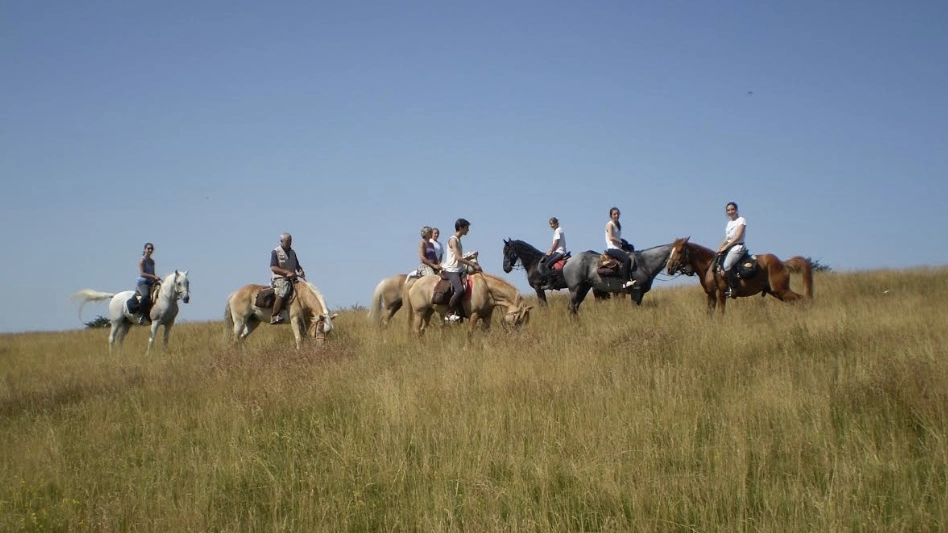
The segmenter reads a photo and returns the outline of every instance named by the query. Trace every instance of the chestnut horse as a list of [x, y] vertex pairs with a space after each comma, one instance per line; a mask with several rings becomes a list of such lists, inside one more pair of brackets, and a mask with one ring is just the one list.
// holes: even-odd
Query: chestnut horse
[[[525, 305], [523, 298], [514, 286], [502, 279], [485, 273], [478, 273], [467, 276], [470, 281], [469, 293], [464, 296], [462, 303], [465, 314], [469, 319], [472, 333], [479, 320], [483, 323], [484, 329], [489, 329], [494, 307], [501, 306], [508, 310], [503, 320], [506, 325], [515, 327], [525, 324], [529, 321], [529, 311], [534, 307]], [[437, 275], [422, 276], [408, 289], [405, 301], [409, 314], [409, 328], [420, 335], [428, 325], [433, 312], [437, 311], [442, 315], [447, 315], [447, 305], [432, 304], [434, 289], [441, 278]]]
[[[813, 297], [812, 267], [808, 260], [801, 256], [795, 256], [785, 261], [772, 254], [756, 254], [759, 271], [750, 279], [740, 279], [736, 288], [738, 296], [743, 297], [769, 293], [781, 301], [794, 302]], [[699, 280], [707, 295], [708, 312], [712, 314], [717, 306], [721, 315], [725, 312], [727, 281], [713, 266], [716, 253], [712, 250], [691, 242], [688, 237], [676, 239], [672, 245], [672, 250], [667, 262], [667, 274], [672, 275], [678, 273], [699, 276]], [[790, 272], [801, 272], [804, 285], [804, 296], [792, 291], [790, 287]]]
[[[282, 313], [289, 313], [289, 321], [294, 334], [297, 350], [301, 348], [304, 331], [315, 338], [318, 344], [322, 344], [326, 336], [333, 328], [332, 319], [336, 317], [336, 313], [330, 313], [323, 297], [315, 286], [300, 278], [294, 285], [294, 290], [287, 308]], [[256, 307], [255, 303], [258, 293], [268, 287], [261, 285], [249, 284], [234, 292], [228, 297], [224, 312], [225, 329], [224, 334], [229, 337], [232, 331], [236, 343], [251, 334], [261, 322], [270, 322], [271, 308]]]

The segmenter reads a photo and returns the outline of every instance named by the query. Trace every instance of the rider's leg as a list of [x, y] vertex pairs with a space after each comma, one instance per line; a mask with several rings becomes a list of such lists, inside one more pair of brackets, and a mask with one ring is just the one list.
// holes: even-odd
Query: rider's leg
[[272, 281], [275, 295], [275, 299], [271, 314], [270, 324], [278, 324], [283, 322], [282, 311], [284, 303], [289, 292], [290, 287], [289, 280], [283, 278], [279, 278]]
[[444, 272], [445, 276], [450, 280], [453, 289], [453, 293], [448, 303], [449, 312], [453, 315], [459, 317], [463, 314], [459, 311], [460, 303], [465, 291], [464, 286], [461, 281], [461, 277], [459, 272]]
[[152, 285], [145, 283], [139, 283], [137, 286], [137, 291], [141, 296], [137, 314], [137, 320], [139, 324], [143, 324], [150, 320], [151, 302], [151, 293]]
[[728, 289], [725, 294], [733, 298], [737, 298], [737, 290], [738, 280], [735, 266], [745, 252], [745, 247], [742, 245], [735, 245], [728, 250], [722, 265], [728, 285]]

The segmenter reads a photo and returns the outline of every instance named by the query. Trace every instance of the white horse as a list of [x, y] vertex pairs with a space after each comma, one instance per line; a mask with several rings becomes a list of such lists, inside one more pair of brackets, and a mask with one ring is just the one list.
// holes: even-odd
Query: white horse
[[[188, 271], [176, 271], [166, 276], [160, 285], [159, 293], [150, 312], [151, 323], [149, 340], [146, 354], [150, 354], [159, 326], [164, 325], [163, 346], [167, 347], [171, 330], [179, 310], [177, 300], [181, 299], [184, 303], [188, 303], [190, 298]], [[82, 301], [79, 310], [81, 321], [81, 312], [84, 305], [89, 302], [94, 302], [110, 299], [109, 308], [109, 316], [111, 324], [111, 331], [109, 337], [109, 354], [112, 354], [113, 344], [118, 343], [117, 352], [121, 352], [122, 342], [132, 324], [137, 322], [135, 315], [128, 310], [127, 301], [137, 292], [133, 290], [113, 293], [85, 289], [75, 292], [71, 297]]]

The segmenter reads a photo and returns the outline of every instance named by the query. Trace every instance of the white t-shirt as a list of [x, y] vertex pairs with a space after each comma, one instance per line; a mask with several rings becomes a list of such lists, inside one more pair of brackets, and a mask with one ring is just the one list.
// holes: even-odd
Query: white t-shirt
[[559, 240], [558, 247], [554, 251], [554, 253], [558, 253], [565, 254], [566, 252], [565, 234], [561, 227], [557, 227], [554, 231], [553, 238], [553, 242]]
[[443, 260], [444, 250], [440, 242], [432, 239], [429, 242], [433, 245], [437, 259], [439, 263]]
[[455, 255], [450, 243], [452, 239], [457, 240], [457, 248], [463, 257], [463, 250], [460, 239], [453, 235], [448, 239], [448, 244], [445, 248], [444, 259], [441, 264], [442, 270], [449, 272], [459, 272], [459, 266], [458, 259]]
[[608, 228], [611, 224], [613, 227], [613, 231], [614, 235], [617, 240], [621, 241], [622, 237], [621, 235], [621, 231], [618, 226], [616, 226], [614, 222], [610, 220], [606, 226], [605, 235], [606, 249], [620, 249], [622, 248], [611, 241], [609, 233]]
[[731, 241], [737, 234], [741, 226], [745, 226], [743, 234], [739, 242], [731, 242], [732, 245], [737, 244], [744, 244], [744, 240], [746, 237], [746, 222], [743, 217], [739, 217], [733, 220], [729, 220], [726, 227], [726, 240]]

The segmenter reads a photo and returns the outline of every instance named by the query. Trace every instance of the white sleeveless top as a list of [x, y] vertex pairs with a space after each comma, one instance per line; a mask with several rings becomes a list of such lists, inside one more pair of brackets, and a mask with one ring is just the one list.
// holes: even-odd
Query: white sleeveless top
[[455, 255], [453, 250], [450, 244], [452, 239], [456, 240], [458, 250], [463, 256], [463, 250], [460, 239], [453, 235], [449, 239], [444, 251], [444, 259], [441, 264], [442, 270], [449, 272], [459, 272], [459, 266], [458, 259]]
[[[621, 249], [621, 247], [614, 244], [610, 238], [609, 233], [607, 228], [604, 232], [605, 237], [606, 249]], [[621, 230], [616, 226], [614, 222], [610, 220], [607, 224], [607, 227], [612, 224], [615, 238], [621, 241]]]

